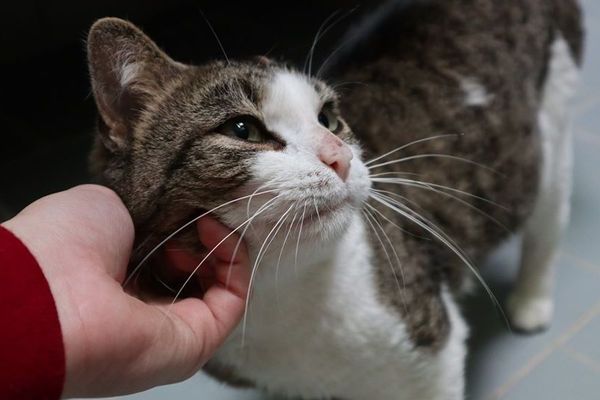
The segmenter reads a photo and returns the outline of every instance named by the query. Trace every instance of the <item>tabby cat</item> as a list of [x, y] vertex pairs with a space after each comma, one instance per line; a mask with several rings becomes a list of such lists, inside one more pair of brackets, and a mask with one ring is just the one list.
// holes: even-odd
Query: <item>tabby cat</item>
[[[582, 49], [580, 10], [575, 0], [421, 0], [384, 3], [373, 18], [352, 30], [347, 46], [323, 69], [329, 81], [263, 57], [238, 61], [214, 61], [197, 67], [173, 61], [133, 24], [111, 17], [94, 23], [88, 38], [89, 67], [100, 120], [92, 157], [93, 170], [101, 181], [119, 193], [133, 216], [138, 238], [131, 271], [166, 283], [181, 298], [183, 282], [165, 282], [155, 258], [165, 238], [208, 211], [243, 237], [252, 255], [252, 283], [244, 320], [206, 367], [210, 373], [233, 384], [255, 386], [273, 394], [302, 399], [463, 399], [466, 327], [455, 300], [479, 277], [473, 266], [513, 232], [523, 231], [524, 241], [521, 271], [506, 308], [513, 327], [527, 332], [546, 328], [553, 314], [552, 273], [557, 244], [569, 214], [571, 151], [567, 106], [575, 86]], [[184, 228], [174, 239], [194, 248]]]

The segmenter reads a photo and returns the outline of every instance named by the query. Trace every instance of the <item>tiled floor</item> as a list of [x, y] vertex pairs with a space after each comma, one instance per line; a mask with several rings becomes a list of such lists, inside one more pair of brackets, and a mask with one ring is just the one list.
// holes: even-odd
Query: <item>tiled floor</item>
[[[600, 132], [600, 3], [596, 0], [582, 0], [586, 7], [587, 47], [581, 90], [575, 102], [575, 145], [576, 159], [572, 222], [562, 249], [557, 276], [556, 317], [551, 329], [536, 336], [521, 336], [510, 333], [503, 324], [488, 300], [483, 295], [467, 299], [464, 311], [472, 326], [471, 351], [468, 370], [468, 398], [476, 400], [495, 399], [520, 400], [542, 399], [547, 400], [600, 400]], [[174, 399], [247, 400], [264, 398], [260, 394], [250, 391], [242, 392], [224, 387], [201, 374], [183, 383], [155, 389], [141, 394], [122, 398], [130, 400]], [[491, 259], [485, 270], [487, 280], [501, 298], [505, 296], [511, 283], [517, 256], [516, 245], [513, 241]]]

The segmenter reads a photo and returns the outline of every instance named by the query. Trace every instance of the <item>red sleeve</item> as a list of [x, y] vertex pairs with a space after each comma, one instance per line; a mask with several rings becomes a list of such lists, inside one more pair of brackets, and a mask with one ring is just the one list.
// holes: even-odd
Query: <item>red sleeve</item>
[[0, 400], [55, 400], [60, 398], [65, 376], [65, 361], [64, 348], [58, 315], [50, 288], [36, 260], [20, 240], [7, 230], [0, 226]]

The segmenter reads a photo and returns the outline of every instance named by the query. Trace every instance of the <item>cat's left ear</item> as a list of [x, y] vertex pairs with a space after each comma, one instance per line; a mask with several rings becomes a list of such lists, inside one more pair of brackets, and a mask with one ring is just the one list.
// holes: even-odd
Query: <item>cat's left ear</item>
[[93, 90], [99, 112], [109, 140], [118, 147], [125, 146], [133, 125], [148, 99], [160, 93], [168, 82], [176, 78], [186, 67], [168, 57], [155, 43], [133, 24], [117, 18], [102, 18], [91, 27], [87, 41], [89, 66]]

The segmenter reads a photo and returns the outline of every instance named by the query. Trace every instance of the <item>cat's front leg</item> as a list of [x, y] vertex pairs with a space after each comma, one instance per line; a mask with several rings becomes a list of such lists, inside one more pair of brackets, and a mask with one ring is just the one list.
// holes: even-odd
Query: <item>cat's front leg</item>
[[569, 220], [573, 157], [568, 102], [576, 87], [578, 74], [575, 62], [570, 55], [567, 42], [561, 36], [553, 43], [550, 65], [539, 116], [539, 128], [542, 142], [543, 158], [538, 197], [533, 212], [525, 227], [520, 271], [515, 288], [509, 299], [507, 307], [513, 327], [523, 332], [534, 332], [548, 327], [552, 320], [554, 304], [553, 295], [555, 267], [561, 238]]

